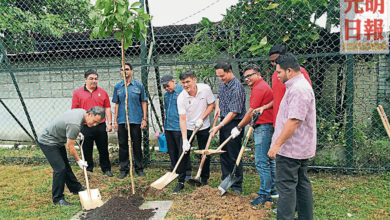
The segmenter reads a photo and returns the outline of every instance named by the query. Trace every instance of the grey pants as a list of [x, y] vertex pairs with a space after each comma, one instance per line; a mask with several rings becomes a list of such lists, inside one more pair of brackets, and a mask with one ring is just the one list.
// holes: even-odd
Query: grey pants
[[309, 177], [307, 173], [308, 165], [308, 159], [294, 159], [278, 155], [276, 157], [276, 186], [279, 193], [278, 205], [277, 210], [277, 220], [293, 220], [295, 215], [295, 208], [298, 212], [298, 219], [305, 220], [313, 220], [313, 202], [312, 189]]

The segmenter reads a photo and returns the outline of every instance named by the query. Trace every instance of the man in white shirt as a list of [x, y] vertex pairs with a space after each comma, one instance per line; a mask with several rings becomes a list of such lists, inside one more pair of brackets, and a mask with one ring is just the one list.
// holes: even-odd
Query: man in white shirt
[[[178, 169], [179, 176], [177, 185], [173, 193], [178, 194], [184, 187], [185, 171], [188, 163], [191, 163], [190, 158], [190, 144], [188, 140], [195, 129], [200, 128], [196, 135], [199, 147], [199, 149], [204, 149], [206, 145], [209, 134], [210, 124], [209, 115], [213, 110], [215, 103], [215, 98], [210, 87], [208, 85], [200, 83], [196, 83], [196, 78], [194, 72], [190, 70], [187, 70], [180, 74], [179, 78], [182, 84], [183, 90], [180, 94], [177, 101], [178, 111], [180, 119], [180, 128], [183, 140], [182, 150], [186, 152], [182, 162]], [[201, 174], [201, 181], [202, 185], [207, 185], [207, 181], [209, 177], [210, 169], [209, 171], [210, 159], [211, 158], [207, 157]]]

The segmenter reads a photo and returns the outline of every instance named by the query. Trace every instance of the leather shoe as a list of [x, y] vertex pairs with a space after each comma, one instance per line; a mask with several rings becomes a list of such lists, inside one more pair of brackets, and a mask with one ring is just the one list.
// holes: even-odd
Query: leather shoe
[[113, 176], [112, 172], [108, 170], [108, 171], [103, 172], [103, 174], [109, 176], [109, 177], [113, 177]]
[[70, 206], [73, 204], [68, 202], [64, 199], [62, 199], [56, 202], [54, 202], [55, 205], [66, 206]]
[[128, 174], [127, 172], [121, 171], [119, 175], [118, 176], [119, 179], [121, 179], [125, 178]]
[[142, 177], [147, 175], [142, 171], [137, 171], [137, 175]]
[[78, 195], [78, 192], [85, 191], [86, 189], [86, 188], [82, 186], [78, 191], [72, 192], [73, 195]]

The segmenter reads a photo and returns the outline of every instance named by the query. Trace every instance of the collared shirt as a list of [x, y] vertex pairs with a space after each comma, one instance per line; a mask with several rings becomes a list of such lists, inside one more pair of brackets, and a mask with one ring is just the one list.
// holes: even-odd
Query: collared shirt
[[[286, 90], [286, 88], [285, 84], [280, 81], [277, 76], [277, 72], [275, 71], [272, 77], [272, 84], [273, 96], [273, 100], [274, 120], [274, 127], [275, 125], [276, 118], [279, 108], [279, 106], [284, 95]], [[309, 77], [309, 75], [306, 69], [302, 67], [300, 67], [300, 71], [304, 76], [311, 86], [311, 81]]]
[[[128, 104], [129, 122], [133, 124], [141, 124], [143, 116], [142, 106], [141, 103], [147, 101], [146, 93], [145, 92], [144, 87], [141, 82], [134, 80], [132, 77], [130, 83], [127, 87], [128, 97]], [[125, 99], [125, 86], [123, 81], [121, 81], [115, 85], [113, 95], [112, 102], [118, 104], [119, 104], [118, 111], [118, 116], [117, 123], [122, 124], [126, 123]]]
[[164, 128], [165, 130], [176, 131], [180, 131], [179, 114], [178, 112], [177, 101], [179, 95], [183, 90], [182, 86], [178, 85], [176, 85], [173, 92], [167, 92], [164, 94], [164, 98], [165, 118], [165, 123]]
[[275, 125], [275, 131], [272, 140], [272, 145], [273, 145], [281, 133], [288, 119], [296, 119], [300, 120], [300, 123], [292, 135], [282, 146], [278, 154], [287, 157], [295, 159], [307, 159], [315, 156], [316, 148], [316, 119], [315, 98], [313, 90], [309, 83], [302, 74], [300, 74], [290, 79], [285, 83], [286, 87], [286, 92], [281, 102]]
[[[270, 87], [267, 82], [265, 82], [262, 77], [261, 79], [257, 80], [251, 88], [250, 103], [250, 108], [256, 109], [267, 104], [273, 100], [273, 96], [272, 91]], [[255, 124], [260, 124], [273, 123], [273, 109], [271, 108], [263, 111], [263, 112]]]
[[[178, 113], [181, 115], [186, 115], [187, 129], [190, 130], [195, 130], [195, 122], [203, 115], [209, 104], [215, 103], [215, 98], [210, 87], [207, 84], [197, 83], [197, 92], [195, 96], [190, 96], [187, 91], [183, 90], [180, 94], [177, 101], [178, 109]], [[200, 130], [206, 129], [210, 127], [210, 121], [207, 116], [204, 120], [203, 126]]]
[[85, 122], [85, 118], [84, 116], [86, 112], [84, 109], [73, 109], [67, 111], [58, 117], [47, 126], [41, 133], [38, 137], [38, 142], [42, 144], [50, 146], [63, 147], [67, 141], [67, 139], [76, 140], [79, 133], [81, 129]]
[[[80, 108], [81, 108], [87, 111], [91, 108], [95, 106], [97, 106], [105, 108], [110, 108], [110, 102], [108, 94], [105, 90], [99, 87], [95, 87], [97, 88], [91, 92], [87, 89], [85, 85], [84, 86], [79, 88], [74, 91], [72, 98], [72, 104], [71, 109]], [[102, 122], [103, 123], [105, 122], [105, 118]]]
[[221, 82], [219, 86], [218, 96], [219, 102], [220, 113], [220, 117], [224, 118], [230, 112], [237, 113], [237, 115], [234, 119], [234, 120], [241, 119], [244, 117], [246, 112], [245, 103], [246, 96], [245, 95], [245, 90], [244, 88], [236, 77], [234, 77], [231, 81], [226, 84], [225, 84]]

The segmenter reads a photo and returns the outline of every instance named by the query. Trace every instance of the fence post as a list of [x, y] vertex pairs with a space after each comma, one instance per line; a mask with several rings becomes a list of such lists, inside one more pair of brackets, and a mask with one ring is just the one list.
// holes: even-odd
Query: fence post
[[[146, 40], [142, 37], [140, 41], [141, 45], [140, 50], [141, 68], [141, 75], [142, 83], [145, 89], [146, 94], [147, 96], [149, 95], [148, 84], [148, 70], [146, 65], [147, 63], [147, 55]], [[148, 166], [150, 162], [149, 145], [149, 125], [148, 123], [146, 127], [143, 131], [143, 145], [144, 157], [143, 159], [144, 167]], [[140, 8], [144, 6], [144, 0], [140, 0], [139, 1], [141, 4]]]
[[353, 162], [354, 140], [354, 120], [353, 116], [354, 112], [353, 113], [354, 93], [354, 56], [352, 55], [346, 55], [347, 72], [346, 83], [346, 114], [347, 112], [346, 121], [346, 153], [345, 151], [346, 157], [346, 165], [349, 169], [353, 167]]

